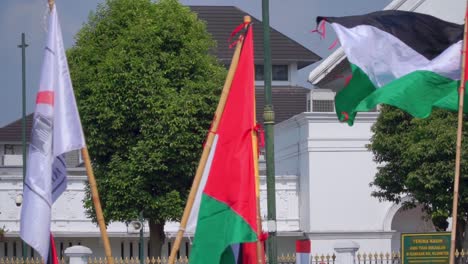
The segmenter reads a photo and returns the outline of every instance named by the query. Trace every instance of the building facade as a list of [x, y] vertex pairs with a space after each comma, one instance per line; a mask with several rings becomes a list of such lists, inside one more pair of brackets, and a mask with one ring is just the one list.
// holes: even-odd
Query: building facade
[[404, 232], [424, 232], [435, 231], [432, 223], [426, 219], [420, 207], [405, 211], [400, 205], [387, 202], [382, 202], [371, 196], [372, 189], [369, 185], [373, 180], [377, 166], [372, 159], [372, 154], [366, 147], [372, 135], [371, 127], [378, 116], [377, 112], [360, 114], [353, 126], [338, 122], [335, 113], [317, 112], [307, 112], [295, 116], [275, 126], [276, 170], [276, 175], [296, 175], [298, 180], [299, 208], [299, 221], [300, 229], [306, 239], [310, 239], [313, 253], [332, 253], [337, 242], [352, 241], [358, 244], [362, 252], [384, 252], [399, 251], [400, 243], [400, 234]]

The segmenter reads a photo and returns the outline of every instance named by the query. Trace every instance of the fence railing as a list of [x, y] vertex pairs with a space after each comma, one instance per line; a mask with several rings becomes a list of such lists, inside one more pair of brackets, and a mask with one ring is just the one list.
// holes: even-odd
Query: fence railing
[[400, 264], [401, 262], [400, 254], [399, 252], [385, 253], [380, 253], [374, 252], [376, 253], [357, 253], [356, 256], [356, 264]]
[[[401, 257], [399, 252], [385, 253], [367, 253], [359, 252], [355, 254], [354, 263], [357, 264], [401, 264]], [[0, 264], [43, 264], [41, 259], [37, 257], [35, 258], [28, 258], [24, 259], [21, 257], [0, 257]], [[338, 263], [337, 256], [334, 254], [312, 254], [310, 260], [310, 264], [333, 264]], [[296, 264], [296, 257], [295, 253], [288, 253], [278, 255], [278, 264]], [[468, 264], [468, 251], [455, 251], [455, 264]], [[150, 257], [152, 258], [147, 257], [144, 261], [145, 264], [168, 264], [168, 260], [167, 257]], [[136, 257], [130, 258], [114, 258], [114, 264], [140, 264], [140, 260]], [[87, 263], [90, 264], [107, 264], [107, 258], [98, 257], [89, 257]], [[176, 260], [175, 264], [189, 264], [187, 256], [181, 256]], [[61, 258], [58, 264], [66, 264], [68, 263], [65, 258]], [[348, 264], [346, 263], [339, 262], [343, 264]]]
[[310, 263], [313, 264], [334, 264], [336, 260], [336, 255], [334, 254], [324, 254], [318, 255], [320, 254], [316, 254], [314, 255], [313, 255]]
[[[43, 264], [41, 258], [27, 258], [25, 259], [21, 257], [0, 257], [0, 264]], [[278, 257], [278, 264], [296, 264], [296, 259], [295, 254], [283, 254]], [[114, 264], [140, 264], [139, 258], [114, 258]], [[168, 259], [165, 257], [160, 258], [150, 257], [152, 258], [147, 257], [144, 262], [146, 264], [168, 264]], [[107, 264], [107, 258], [89, 257], [87, 264]], [[175, 264], [188, 264], [189, 262], [187, 256], [182, 256], [177, 259], [176, 260]], [[59, 264], [68, 264], [64, 257], [59, 260]], [[315, 264], [321, 262], [312, 262]], [[327, 261], [322, 263], [328, 263]]]
[[[42, 264], [42, 259], [38, 257], [34, 258], [34, 257], [29, 258], [15, 257], [0, 257], [0, 264]], [[62, 259], [59, 259], [59, 264], [66, 264], [66, 262], [64, 258], [60, 258]]]
[[[385, 253], [363, 253], [357, 252], [355, 259], [355, 263], [358, 264], [401, 264], [401, 256], [399, 252]], [[455, 264], [468, 264], [468, 251], [462, 250], [461, 251], [455, 250]]]

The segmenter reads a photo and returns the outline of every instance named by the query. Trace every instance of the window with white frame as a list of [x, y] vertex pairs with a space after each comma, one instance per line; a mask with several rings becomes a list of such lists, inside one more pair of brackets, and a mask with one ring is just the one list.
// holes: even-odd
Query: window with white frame
[[[272, 81], [289, 81], [289, 69], [288, 65], [272, 65]], [[264, 79], [264, 66], [260, 64], [256, 64], [255, 67], [255, 80], [258, 81], [263, 81]]]
[[4, 147], [4, 154], [9, 155], [21, 155], [22, 153], [22, 145], [16, 144], [5, 144]]
[[314, 89], [308, 94], [307, 103], [307, 108], [309, 112], [333, 112], [335, 111], [335, 107], [334, 102], [335, 92], [332, 91], [328, 89]]

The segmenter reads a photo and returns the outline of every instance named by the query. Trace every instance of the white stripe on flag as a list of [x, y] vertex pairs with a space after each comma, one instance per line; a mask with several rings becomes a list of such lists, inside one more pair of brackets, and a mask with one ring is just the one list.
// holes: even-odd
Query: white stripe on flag
[[200, 206], [202, 195], [208, 178], [217, 144], [218, 140], [218, 134], [215, 134], [212, 146], [206, 163], [198, 189], [196, 195], [190, 214], [185, 231], [186, 233], [190, 233], [194, 234], [196, 228]]
[[462, 41], [457, 42], [449, 47], [435, 58], [431, 60], [429, 60], [417, 52], [399, 39], [393, 35], [372, 26], [365, 25], [361, 25], [351, 28], [347, 28], [334, 22], [332, 25], [346, 54], [349, 61], [357, 66], [366, 73], [373, 84], [377, 87], [381, 87], [390, 82], [412, 72], [419, 70], [431, 71], [448, 78], [456, 80], [460, 78], [460, 72]]
[[36, 250], [46, 262], [48, 255], [50, 239], [51, 215], [51, 206], [66, 188], [66, 166], [64, 154], [70, 151], [83, 148], [85, 143], [70, 77], [57, 14], [55, 4], [49, 18], [48, 33], [37, 101], [32, 128], [27, 167], [27, 173], [23, 192], [24, 200], [22, 207], [20, 233], [21, 238]]

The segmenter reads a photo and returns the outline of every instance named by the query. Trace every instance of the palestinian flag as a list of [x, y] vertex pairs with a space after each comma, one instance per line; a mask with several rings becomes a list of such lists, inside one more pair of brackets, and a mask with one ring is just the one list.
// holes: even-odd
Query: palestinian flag
[[329, 22], [335, 31], [351, 65], [352, 71], [352, 77], [347, 86], [336, 95], [335, 102], [337, 115], [340, 120], [352, 125], [357, 112], [363, 112], [372, 110], [379, 104], [388, 104], [401, 109], [418, 118], [424, 118], [429, 116], [434, 106], [455, 111], [458, 110], [458, 90], [461, 71], [462, 46], [464, 26], [444, 21], [429, 15], [410, 12], [394, 11], [381, 11], [359, 16], [337, 17], [317, 17], [317, 23], [324, 21]]
[[187, 224], [186, 231], [195, 231], [193, 246], [189, 258], [189, 264], [219, 264], [238, 263], [240, 258], [239, 253], [243, 248], [241, 243], [254, 242], [258, 240], [257, 233], [259, 229], [257, 222], [257, 214], [258, 210], [256, 197], [258, 193], [257, 179], [258, 171], [257, 164], [258, 156], [256, 141], [256, 136], [254, 72], [252, 27], [248, 26], [246, 30], [237, 68], [234, 75], [222, 116], [214, 118], [219, 118], [219, 125], [216, 131], [209, 131], [215, 134], [214, 140], [189, 219]]

